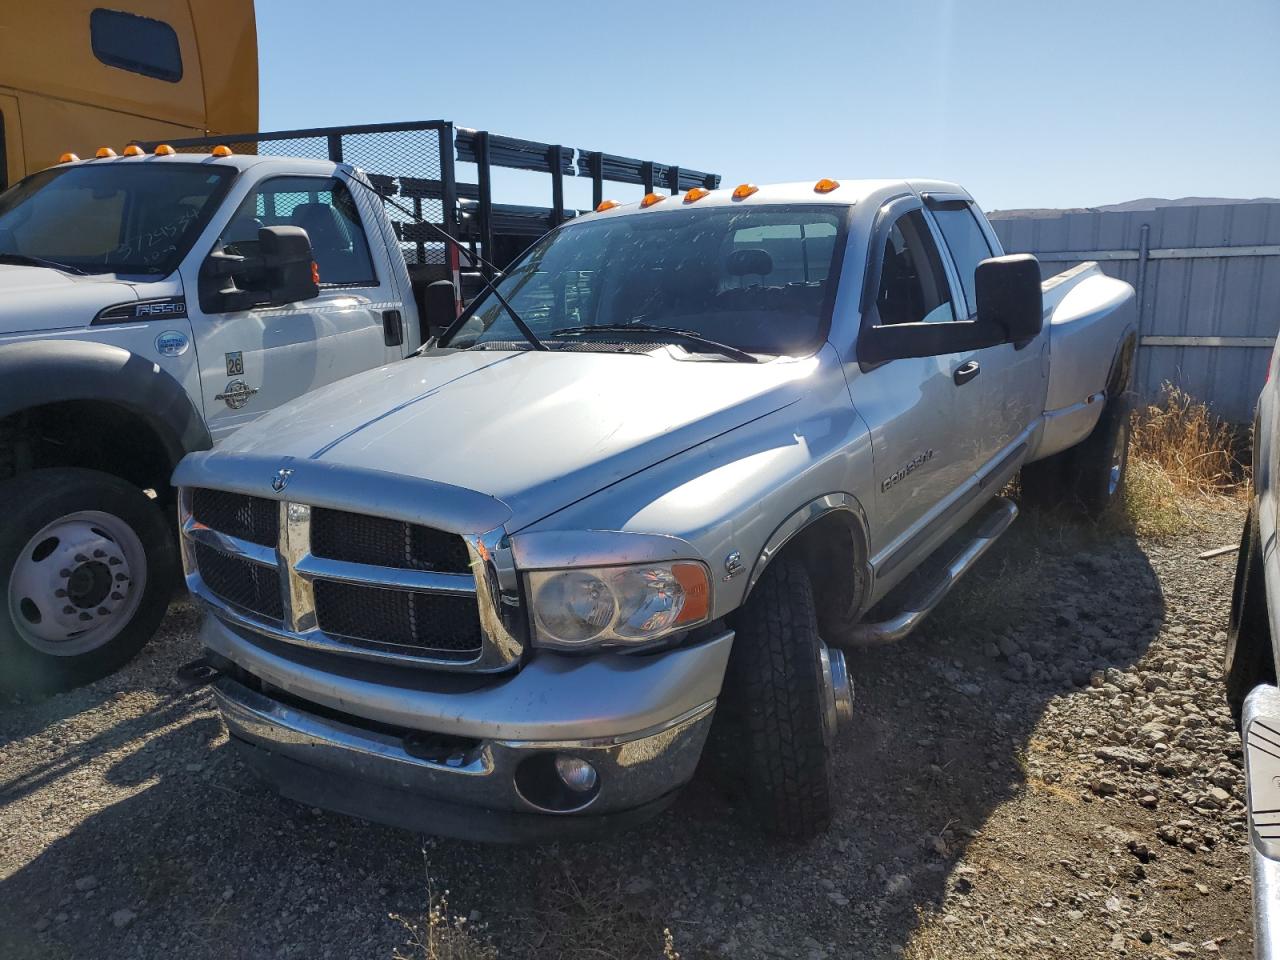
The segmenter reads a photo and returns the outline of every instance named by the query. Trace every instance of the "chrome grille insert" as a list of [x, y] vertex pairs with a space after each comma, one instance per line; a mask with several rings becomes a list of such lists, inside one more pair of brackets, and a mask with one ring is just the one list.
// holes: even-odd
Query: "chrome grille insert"
[[[184, 555], [191, 592], [215, 607], [224, 618], [241, 620], [254, 629], [293, 644], [364, 658], [454, 670], [496, 671], [512, 665], [522, 653], [523, 624], [516, 576], [501, 528], [487, 535], [464, 537], [405, 522], [289, 502], [267, 501], [275, 512], [276, 541], [269, 547], [215, 528], [195, 515], [194, 506], [202, 505], [204, 518], [228, 521], [238, 533], [259, 536], [270, 527], [260, 506], [234, 502], [262, 499], [187, 487], [180, 496]], [[223, 505], [222, 513], [206, 505]]]

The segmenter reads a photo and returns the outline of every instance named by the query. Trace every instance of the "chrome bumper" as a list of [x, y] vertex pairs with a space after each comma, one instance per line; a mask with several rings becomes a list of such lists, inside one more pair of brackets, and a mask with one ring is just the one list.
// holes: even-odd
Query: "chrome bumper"
[[[585, 660], [542, 653], [515, 674], [477, 688], [434, 690], [358, 680], [285, 659], [209, 616], [202, 633], [208, 649], [235, 666], [212, 686], [227, 728], [250, 764], [282, 793], [301, 802], [416, 830], [486, 840], [536, 840], [589, 835], [659, 811], [693, 775], [708, 732], [733, 635], [731, 631], [699, 645], [645, 657], [604, 656]], [[542, 787], [557, 755], [589, 762], [598, 780], [593, 792], [549, 803]], [[418, 747], [424, 737], [445, 744], [430, 758]]]
[[1273, 686], [1261, 685], [1252, 690], [1244, 702], [1242, 722], [1249, 817], [1255, 938], [1254, 955], [1259, 960], [1280, 960], [1280, 690]]

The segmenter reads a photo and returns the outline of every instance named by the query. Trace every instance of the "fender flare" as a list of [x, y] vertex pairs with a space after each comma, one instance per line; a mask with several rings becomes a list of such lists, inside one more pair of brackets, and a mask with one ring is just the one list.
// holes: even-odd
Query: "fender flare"
[[172, 466], [189, 452], [212, 447], [211, 437], [202, 416], [181, 384], [153, 361], [119, 347], [91, 341], [38, 340], [0, 347], [0, 419], [48, 404], [70, 401], [97, 401], [119, 405], [139, 417], [160, 439]]
[[1108, 397], [1120, 395], [1130, 389], [1135, 368], [1138, 339], [1136, 328], [1131, 324], [1123, 331], [1110, 365], [1105, 387]]
[[743, 604], [759, 580], [768, 564], [795, 538], [818, 521], [834, 513], [843, 513], [848, 517], [855, 541], [855, 550], [860, 552], [869, 596], [873, 585], [874, 571], [870, 563], [870, 545], [868, 521], [865, 510], [857, 498], [845, 492], [834, 492], [816, 498], [794, 511], [775, 528], [755, 558], [750, 570], [742, 600]]

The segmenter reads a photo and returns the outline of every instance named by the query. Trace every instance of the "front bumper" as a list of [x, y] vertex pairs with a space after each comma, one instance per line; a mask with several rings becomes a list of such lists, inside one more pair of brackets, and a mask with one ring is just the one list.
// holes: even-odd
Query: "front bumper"
[[[731, 630], [697, 645], [648, 656], [608, 655], [586, 659], [539, 653], [520, 671], [477, 687], [427, 687], [416, 670], [413, 687], [362, 678], [369, 665], [342, 663], [353, 675], [335, 673], [319, 660], [279, 649], [208, 615], [201, 633], [207, 648], [228, 667], [212, 688], [230, 734], [250, 765], [286, 796], [308, 804], [419, 831], [483, 840], [530, 841], [592, 836], [659, 812], [692, 776], [707, 736], [733, 636]], [[592, 791], [576, 794], [554, 780], [554, 757], [565, 756], [590, 763], [597, 777]]]

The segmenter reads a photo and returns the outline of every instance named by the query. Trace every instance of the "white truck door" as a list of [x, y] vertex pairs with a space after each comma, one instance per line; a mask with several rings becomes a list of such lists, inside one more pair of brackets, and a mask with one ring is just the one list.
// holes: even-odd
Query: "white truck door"
[[[982, 442], [980, 470], [999, 465], [1004, 458], [1012, 456], [1027, 439], [1024, 435], [1043, 412], [1047, 382], [1041, 354], [1048, 334], [1021, 345], [1001, 344], [976, 351], [972, 361], [979, 365], [969, 389], [961, 392], [960, 411]], [[976, 319], [975, 272], [980, 261], [1003, 253], [993, 231], [984, 230], [984, 219], [966, 198], [930, 197], [927, 206], [947, 247], [960, 288], [953, 293], [960, 319]]]
[[[980, 456], [977, 438], [957, 414], [960, 398], [969, 383], [957, 383], [956, 371], [972, 359], [972, 351], [917, 358], [896, 359], [869, 369], [854, 368], [849, 379], [852, 400], [871, 430], [876, 489], [872, 552], [884, 558], [911, 553], [915, 536], [932, 526], [933, 514], [967, 480]], [[914, 201], [871, 240], [882, 250], [875, 299], [864, 322], [886, 324], [954, 321], [954, 308], [941, 256], [918, 201]]]
[[[319, 270], [320, 292], [316, 298], [283, 306], [221, 311], [216, 298], [203, 295], [190, 315], [198, 353], [205, 416], [214, 442], [263, 413], [318, 387], [402, 357], [404, 348], [388, 334], [388, 311], [402, 311], [378, 229], [366, 230], [348, 187], [336, 178], [321, 176], [276, 176], [263, 179], [241, 204], [218, 240], [230, 253], [253, 255], [260, 227], [292, 224], [307, 230]], [[183, 277], [189, 291], [200, 290], [198, 276]]]

